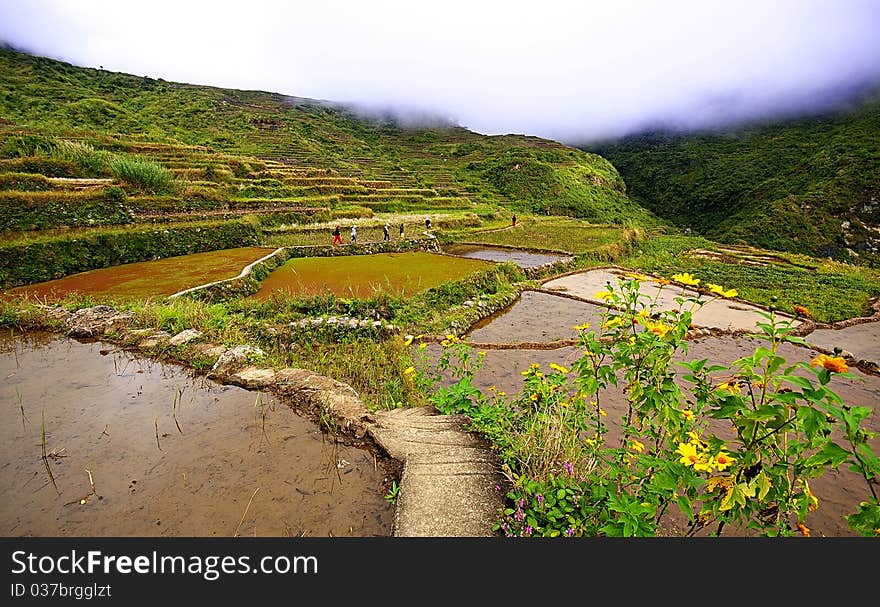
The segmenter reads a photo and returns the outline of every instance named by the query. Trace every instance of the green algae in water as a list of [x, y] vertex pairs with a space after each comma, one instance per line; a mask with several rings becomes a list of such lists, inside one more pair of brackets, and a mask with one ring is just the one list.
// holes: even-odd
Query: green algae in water
[[267, 299], [278, 293], [316, 295], [329, 292], [341, 297], [368, 297], [380, 292], [388, 293], [396, 296], [409, 296], [434, 287], [450, 280], [455, 280], [491, 267], [491, 263], [479, 260], [467, 259], [421, 252], [391, 253], [358, 256], [294, 258], [290, 260], [272, 273], [264, 280], [261, 288], [253, 297], [259, 299]]

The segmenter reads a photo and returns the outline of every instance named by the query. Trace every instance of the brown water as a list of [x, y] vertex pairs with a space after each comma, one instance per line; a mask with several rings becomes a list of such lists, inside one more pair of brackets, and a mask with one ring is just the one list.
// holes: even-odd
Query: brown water
[[523, 268], [531, 268], [563, 259], [563, 255], [547, 253], [540, 253], [522, 250], [493, 247], [489, 247], [481, 245], [453, 244], [443, 246], [443, 252], [450, 255], [479, 259], [497, 262], [505, 262], [510, 261]]
[[601, 314], [605, 309], [597, 305], [534, 291], [524, 291], [514, 304], [478, 322], [468, 331], [467, 336], [470, 341], [477, 343], [502, 343], [547, 342], [558, 340], [575, 338], [577, 334], [573, 327], [588, 323], [596, 329], [601, 323]]
[[271, 253], [275, 248], [253, 247], [243, 247], [167, 258], [159, 260], [126, 264], [79, 273], [55, 280], [15, 288], [8, 291], [4, 296], [22, 296], [43, 301], [61, 299], [73, 293], [125, 301], [154, 297], [164, 297], [185, 289], [236, 276], [249, 264]]
[[[839, 471], [833, 471], [811, 482], [811, 488], [820, 501], [820, 509], [808, 515], [807, 526], [812, 529], [814, 536], [854, 536], [843, 517], [854, 512], [859, 502], [870, 495], [863, 478], [842, 466]], [[578, 347], [565, 347], [552, 350], [487, 350], [482, 368], [475, 376], [474, 383], [484, 391], [491, 386], [511, 397], [524, 387], [522, 373], [531, 363], [538, 362], [546, 371], [551, 361], [569, 368], [582, 355]], [[757, 346], [765, 343], [755, 339], [730, 337], [709, 337], [689, 342], [689, 353], [677, 355], [678, 362], [709, 358], [711, 363], [728, 364], [740, 357], [752, 354]], [[857, 379], [835, 379], [830, 386], [849, 404], [874, 408], [875, 412], [862, 423], [870, 431], [880, 434], [880, 414], [876, 413], [877, 404], [880, 400], [880, 377], [862, 373], [852, 368]], [[609, 427], [608, 440], [616, 443], [621, 438], [620, 420], [626, 411], [626, 401], [621, 389], [611, 388], [600, 393], [600, 405], [608, 414], [603, 420]], [[778, 351], [791, 365], [796, 361], [808, 362], [817, 355], [815, 351], [785, 343]], [[711, 429], [727, 439], [731, 436], [730, 429], [715, 426]], [[431, 343], [427, 351], [434, 360], [439, 355], [440, 347]], [[880, 435], [872, 440], [872, 447], [875, 453], [880, 452]], [[682, 521], [672, 516], [670, 525], [681, 525]], [[680, 377], [686, 372], [682, 367], [675, 367]], [[686, 389], [690, 384], [679, 379], [680, 384]], [[728, 535], [735, 534], [728, 529]]]
[[[0, 536], [285, 536], [390, 536], [393, 509], [382, 497], [387, 474], [382, 459], [376, 460], [370, 451], [338, 444], [313, 424], [270, 395], [261, 394], [265, 423], [255, 392], [217, 384], [195, 376], [187, 370], [142, 359], [99, 342], [83, 343], [47, 333], [0, 339], [0, 448], [3, 452], [0, 481], [4, 497], [0, 511]], [[41, 455], [41, 415], [45, 415], [47, 459], [60, 495], [50, 482]], [[92, 494], [89, 470], [96, 490]]]
[[491, 267], [487, 262], [422, 252], [410, 252], [330, 257], [309, 257], [292, 259], [271, 273], [263, 282], [259, 291], [251, 297], [258, 299], [267, 299], [280, 293], [291, 295], [303, 294], [316, 295], [331, 292], [340, 297], [367, 297], [382, 292], [398, 296], [409, 296], [439, 285], [446, 281], [455, 280]]

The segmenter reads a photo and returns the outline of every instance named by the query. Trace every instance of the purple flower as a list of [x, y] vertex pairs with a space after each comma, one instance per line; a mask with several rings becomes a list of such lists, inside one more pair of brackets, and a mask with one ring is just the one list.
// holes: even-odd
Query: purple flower
[[573, 475], [573, 464], [570, 462], [565, 462], [563, 465], [564, 470], [570, 475]]
[[501, 491], [501, 487], [500, 485], [496, 485], [495, 488], [496, 491]]
[[516, 521], [522, 521], [524, 518], [524, 513], [522, 510], [518, 509], [515, 514], [514, 517]]
[[541, 504], [544, 500], [544, 496], [541, 494], [537, 494], [536, 497], [538, 503]]
[[519, 509], [524, 507], [524, 498], [520, 498], [518, 502]]
[[572, 537], [574, 533], [574, 529], [573, 528], [569, 528], [565, 531], [565, 535], [568, 537]]
[[533, 530], [531, 526], [529, 525], [527, 525], [524, 530], [524, 535], [529, 536], [527, 535], [531, 535]]

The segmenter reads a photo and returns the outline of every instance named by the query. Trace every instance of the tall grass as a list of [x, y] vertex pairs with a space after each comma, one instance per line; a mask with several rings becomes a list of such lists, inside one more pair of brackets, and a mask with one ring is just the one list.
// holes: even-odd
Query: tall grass
[[105, 150], [98, 150], [86, 143], [82, 142], [58, 139], [49, 156], [55, 159], [70, 162], [83, 176], [98, 177], [107, 176], [111, 171], [111, 162], [115, 155]]
[[111, 172], [116, 179], [143, 190], [155, 193], [168, 192], [171, 188], [173, 175], [169, 170], [154, 162], [129, 156], [116, 155], [112, 157], [109, 164]]

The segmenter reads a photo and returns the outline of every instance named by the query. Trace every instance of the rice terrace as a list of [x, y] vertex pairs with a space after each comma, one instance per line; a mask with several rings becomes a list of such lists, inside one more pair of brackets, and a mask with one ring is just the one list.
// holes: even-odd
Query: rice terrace
[[454, 124], [412, 125], [340, 104], [272, 93], [199, 86], [74, 65], [5, 48], [0, 49], [0, 388], [3, 451], [1, 524], [4, 536], [546, 536], [551, 537], [880, 536], [880, 256], [880, 96], [839, 114], [756, 125], [745, 135], [635, 136], [583, 149], [532, 135], [484, 135]]

